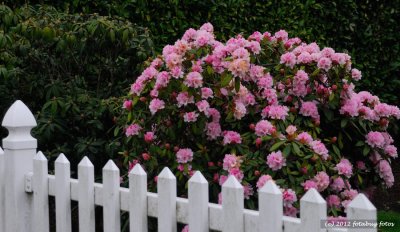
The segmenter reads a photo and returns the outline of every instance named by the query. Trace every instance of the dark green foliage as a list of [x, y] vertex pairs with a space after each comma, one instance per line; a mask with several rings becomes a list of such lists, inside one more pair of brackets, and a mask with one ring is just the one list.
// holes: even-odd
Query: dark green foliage
[[109, 131], [113, 124], [113, 112], [120, 107], [120, 103], [115, 97], [124, 95], [133, 79], [139, 72], [139, 66], [149, 56], [153, 55], [152, 49], [153, 45], [147, 29], [137, 26], [122, 18], [98, 16], [97, 14], [75, 15], [61, 13], [51, 7], [42, 6], [38, 7], [24, 7], [12, 10], [2, 4], [0, 11], [0, 118], [4, 114], [6, 109], [17, 99], [24, 101], [36, 115], [38, 120], [38, 126], [34, 131], [39, 142], [39, 148], [51, 156], [62, 152], [66, 153], [71, 160], [78, 161], [85, 155], [97, 156], [95, 160], [106, 160], [110, 156], [116, 153], [109, 145], [113, 138]]

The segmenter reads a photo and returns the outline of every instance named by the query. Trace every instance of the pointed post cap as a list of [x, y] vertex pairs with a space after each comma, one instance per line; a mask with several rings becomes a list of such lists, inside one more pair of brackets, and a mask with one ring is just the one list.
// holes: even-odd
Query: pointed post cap
[[34, 156], [34, 160], [41, 161], [46, 161], [47, 163], [47, 159], [41, 151], [40, 151]]
[[160, 173], [158, 176], [158, 179], [176, 179], [176, 178], [169, 168], [167, 167], [165, 167]]
[[110, 159], [103, 168], [103, 171], [114, 171], [112, 172], [118, 171], [119, 173], [119, 169], [114, 162]]
[[272, 194], [277, 195], [282, 195], [282, 193], [279, 188], [275, 183], [273, 180], [268, 180], [266, 184], [264, 184], [264, 185], [259, 191], [259, 192], [264, 193]]
[[300, 201], [303, 202], [315, 203], [320, 204], [325, 204], [326, 202], [318, 192], [315, 188], [310, 188], [306, 193], [301, 199]]
[[69, 161], [63, 153], [61, 153], [55, 161], [55, 163], [67, 164], [71, 163]]
[[230, 175], [227, 180], [226, 180], [222, 186], [223, 190], [224, 188], [239, 189], [243, 189], [243, 187], [240, 183], [235, 177], [236, 176]]
[[139, 163], [137, 163], [132, 169], [129, 174], [130, 175], [143, 176], [147, 176], [147, 174]]
[[196, 171], [194, 175], [189, 179], [189, 183], [195, 183], [208, 184], [207, 180], [205, 178], [200, 171]]
[[347, 208], [360, 209], [371, 211], [376, 211], [376, 208], [370, 201], [363, 193], [359, 193], [349, 204]]
[[84, 157], [83, 158], [80, 162], [79, 161], [78, 167], [93, 167], [93, 165], [89, 158], [86, 156]]
[[2, 122], [2, 126], [8, 128], [13, 128], [26, 127], [31, 128], [36, 127], [37, 123], [32, 113], [29, 109], [22, 101], [18, 100], [13, 103], [13, 104], [8, 110], [5, 115]]

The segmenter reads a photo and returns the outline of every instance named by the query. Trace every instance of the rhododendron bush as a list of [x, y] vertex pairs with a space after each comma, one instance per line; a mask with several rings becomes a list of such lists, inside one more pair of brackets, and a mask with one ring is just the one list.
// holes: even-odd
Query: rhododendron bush
[[247, 38], [239, 35], [224, 42], [218, 41], [213, 34], [213, 26], [207, 22], [198, 30], [190, 29], [173, 45], [165, 46], [161, 55], [149, 62], [147, 67], [131, 86], [129, 96], [123, 106], [127, 121], [124, 131], [126, 135], [124, 158], [129, 169], [140, 164], [147, 170], [151, 178], [149, 182], [151, 189], [155, 189], [158, 174], [164, 166], [170, 167], [177, 175], [180, 194], [186, 194], [185, 184], [195, 170], [200, 170], [210, 182], [212, 200], [217, 201], [221, 186], [229, 175], [234, 175], [243, 184], [247, 207], [257, 207], [257, 191], [269, 180], [273, 180], [283, 190], [285, 215], [296, 215], [300, 198], [309, 188], [315, 188], [326, 198], [331, 215], [340, 215], [359, 191], [366, 191], [375, 186], [392, 187], [394, 180], [390, 164], [397, 156], [397, 150], [390, 135], [386, 131], [391, 120], [400, 118], [400, 108], [380, 102], [379, 98], [366, 91], [357, 92], [353, 83], [363, 78], [361, 72], [352, 67], [350, 55], [338, 53], [331, 48], [320, 48], [316, 42], [308, 44], [297, 38], [288, 38], [288, 33], [282, 30], [274, 34], [255, 32]]

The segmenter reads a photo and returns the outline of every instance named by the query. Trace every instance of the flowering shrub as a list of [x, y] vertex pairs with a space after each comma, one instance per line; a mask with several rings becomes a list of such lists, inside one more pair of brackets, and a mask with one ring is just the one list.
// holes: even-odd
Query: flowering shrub
[[[332, 48], [321, 48], [315, 43], [306, 44], [298, 38], [289, 38], [287, 33], [282, 30], [274, 34], [255, 32], [246, 39], [239, 35], [223, 43], [214, 38], [212, 24], [206, 23], [198, 30], [190, 29], [173, 45], [165, 46], [161, 56], [154, 59], [132, 85], [128, 99], [124, 103], [127, 120], [124, 158], [130, 168], [139, 163], [145, 167], [150, 175], [155, 175], [166, 165], [176, 172], [181, 190], [195, 170], [200, 170], [211, 183], [212, 199], [217, 200], [220, 187], [229, 175], [233, 175], [243, 184], [247, 207], [257, 207], [254, 193], [272, 178], [282, 189], [285, 215], [296, 215], [300, 197], [310, 188], [316, 188], [327, 200], [331, 215], [340, 215], [359, 190], [365, 191], [378, 184], [390, 188], [394, 181], [390, 163], [398, 154], [391, 137], [386, 131], [390, 120], [400, 118], [400, 108], [380, 102], [379, 98], [365, 91], [355, 92], [353, 82], [360, 80], [362, 76], [360, 71], [351, 67], [350, 55], [335, 52]], [[149, 188], [154, 188], [157, 178], [153, 176]]]

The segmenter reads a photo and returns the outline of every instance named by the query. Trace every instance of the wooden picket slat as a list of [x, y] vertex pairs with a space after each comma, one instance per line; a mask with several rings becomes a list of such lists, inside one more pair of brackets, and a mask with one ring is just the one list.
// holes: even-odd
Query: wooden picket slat
[[242, 185], [238, 181], [235, 177], [231, 175], [228, 178], [222, 186], [222, 198], [223, 220], [223, 227], [222, 232], [244, 232], [244, 194]]
[[49, 231], [49, 217], [48, 186], [48, 162], [46, 158], [40, 150], [34, 158], [33, 163], [33, 182], [35, 187], [34, 191], [33, 212], [33, 221], [34, 221], [33, 225], [34, 231], [38, 231], [47, 232]]
[[71, 205], [70, 182], [70, 163], [64, 154], [60, 154], [55, 162], [55, 190], [56, 212], [56, 228], [57, 232], [71, 232]]
[[282, 231], [283, 217], [283, 204], [282, 193], [274, 181], [270, 180], [260, 189], [259, 194], [259, 232], [267, 231], [274, 232], [278, 232]]
[[5, 176], [5, 172], [4, 161], [5, 163], [4, 156], [4, 152], [0, 146], [0, 232], [5, 231], [5, 211], [2, 209], [5, 209], [5, 178], [2, 178]]
[[321, 220], [327, 220], [327, 207], [326, 202], [321, 196], [316, 189], [312, 188], [307, 191], [305, 195], [301, 198], [300, 203], [300, 211], [301, 225], [302, 231], [309, 231], [315, 232], [320, 231], [322, 232], [327, 230], [321, 226]]
[[170, 170], [166, 166], [158, 176], [157, 184], [158, 198], [158, 232], [177, 232], [176, 209], [176, 199], [177, 195], [176, 184], [176, 178]]
[[200, 171], [196, 171], [194, 175], [190, 179], [188, 185], [189, 212], [189, 228], [191, 232], [204, 232], [209, 231], [209, 217], [208, 213], [209, 189], [207, 180], [203, 176]]
[[79, 212], [79, 231], [84, 232], [95, 232], [95, 214], [94, 191], [94, 167], [90, 160], [85, 156], [78, 165], [78, 180], [79, 178], [78, 187], [79, 191], [78, 196], [79, 202], [78, 200]]
[[147, 174], [143, 169], [140, 164], [137, 164], [132, 170], [129, 174], [129, 192], [130, 190], [129, 199], [129, 208], [130, 228], [130, 232], [144, 232], [148, 230], [147, 213]]
[[[369, 220], [372, 222], [370, 223], [376, 222], [377, 218], [377, 212], [375, 207], [364, 194], [360, 193], [351, 201], [347, 208], [347, 218], [350, 220], [363, 220], [361, 221]], [[378, 228], [365, 228], [359, 227], [361, 228], [352, 228], [351, 231], [357, 232], [361, 232], [365, 231], [370, 232], [376, 232]]]
[[119, 191], [120, 187], [120, 173], [118, 168], [112, 160], [109, 160], [103, 169], [103, 214], [104, 232], [116, 232], [120, 231], [120, 195]]

